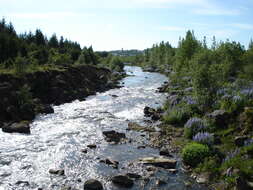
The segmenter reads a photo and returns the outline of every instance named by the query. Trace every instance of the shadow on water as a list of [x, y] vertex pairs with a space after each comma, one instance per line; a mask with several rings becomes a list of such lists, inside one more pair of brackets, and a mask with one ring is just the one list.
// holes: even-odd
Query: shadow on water
[[[114, 89], [88, 97], [85, 101], [78, 101], [54, 107], [56, 113], [52, 114], [38, 116], [32, 124], [31, 135], [9, 134], [0, 132], [0, 139], [1, 143], [0, 152], [0, 190], [5, 189], [59, 189], [65, 185], [73, 187], [73, 189], [83, 189], [83, 184], [87, 179], [94, 178], [100, 180], [104, 185], [105, 189], [121, 189], [111, 184], [110, 180], [111, 176], [122, 173], [132, 172], [147, 176], [147, 171], [139, 164], [135, 164], [140, 157], [157, 156], [159, 152], [155, 149], [147, 147], [139, 150], [138, 146], [147, 144], [147, 135], [139, 133], [141, 132], [126, 131], [129, 122], [142, 122], [144, 118], [143, 114], [143, 110], [145, 106], [157, 107], [163, 103], [166, 98], [164, 94], [159, 94], [154, 91], [167, 80], [165, 76], [155, 73], [142, 72], [140, 67], [126, 66], [125, 69], [130, 76], [122, 80], [123, 87], [119, 89]], [[136, 180], [132, 190], [147, 189], [171, 189], [175, 190], [192, 189], [197, 190], [204, 189], [195, 184], [188, 188], [184, 181], [190, 181], [178, 165], [179, 173], [172, 174], [161, 168], [155, 173], [144, 180]], [[101, 131], [113, 129], [117, 131], [126, 133], [127, 138], [133, 142], [124, 144], [114, 145], [108, 144], [104, 139]], [[114, 169], [110, 166], [99, 162], [99, 159], [110, 158], [119, 162], [119, 169]], [[48, 173], [49, 169], [60, 169], [65, 169], [65, 176], [56, 176]], [[90, 144], [97, 144], [97, 149], [89, 149], [86, 154], [79, 151], [86, 148]], [[158, 178], [167, 180], [168, 184], [158, 187], [155, 183]], [[18, 180], [22, 182], [17, 184]]]

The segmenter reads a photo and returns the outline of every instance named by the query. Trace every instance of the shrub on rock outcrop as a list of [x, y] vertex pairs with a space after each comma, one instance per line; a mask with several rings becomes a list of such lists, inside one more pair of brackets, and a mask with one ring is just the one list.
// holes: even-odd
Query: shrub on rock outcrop
[[182, 155], [183, 161], [184, 163], [193, 167], [197, 166], [200, 163], [204, 161], [204, 159], [210, 155], [210, 151], [207, 145], [205, 145], [197, 143], [194, 142], [194, 143], [187, 144], [183, 149], [182, 151]]

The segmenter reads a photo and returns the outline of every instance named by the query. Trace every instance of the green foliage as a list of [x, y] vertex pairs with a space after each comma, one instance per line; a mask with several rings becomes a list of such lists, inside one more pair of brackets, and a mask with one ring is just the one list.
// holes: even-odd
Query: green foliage
[[[240, 171], [237, 173], [232, 173], [230, 177], [235, 178], [239, 176], [242, 176], [247, 179], [251, 178], [253, 175], [253, 159], [251, 158], [247, 158], [243, 152], [243, 149], [239, 154], [226, 161], [221, 165], [220, 170], [223, 171], [227, 171], [228, 168], [232, 168], [237, 169]], [[252, 149], [252, 144], [251, 147], [247, 147]]]
[[121, 61], [119, 57], [113, 57], [110, 62], [109, 65], [111, 69], [117, 71], [122, 72], [124, 67], [124, 65], [122, 61]]
[[17, 93], [18, 103], [19, 107], [20, 106], [27, 104], [31, 104], [32, 102], [32, 95], [30, 91], [30, 87], [27, 85], [25, 85], [21, 88], [20, 89]]
[[214, 175], [217, 176], [219, 174], [220, 160], [216, 155], [214, 156], [212, 156], [206, 157], [202, 163], [200, 163], [194, 171], [199, 172], [197, 173], [204, 172], [211, 172], [213, 176]]
[[[71, 64], [75, 62], [78, 58], [81, 52], [80, 44], [67, 40], [62, 37], [58, 40], [56, 34], [54, 34], [50, 37], [48, 41], [46, 36], [42, 32], [41, 30], [37, 29], [34, 34], [31, 32], [17, 35], [12, 24], [11, 23], [7, 24], [3, 18], [0, 22], [0, 62], [1, 68], [12, 70], [16, 73], [22, 73], [32, 69], [36, 66], [36, 67], [44, 67], [41, 65], [51, 64], [55, 65], [66, 64]], [[90, 46], [90, 48], [86, 50], [88, 51], [92, 64], [96, 64], [97, 62], [95, 54]]]
[[14, 73], [20, 76], [22, 76], [27, 70], [27, 64], [28, 66], [27, 60], [23, 57], [19, 56], [17, 57], [16, 57], [14, 65], [13, 64], [14, 69]]
[[191, 166], [191, 167], [195, 167], [202, 162], [203, 162], [206, 157], [210, 156], [210, 151], [207, 145], [200, 144], [196, 143], [189, 143], [183, 148], [182, 153], [182, 158], [184, 163]]
[[163, 116], [163, 119], [164, 123], [168, 124], [177, 125], [183, 125], [187, 120], [189, 117], [189, 113], [187, 113], [187, 111], [183, 109], [173, 109], [173, 110], [167, 113]]
[[77, 64], [92, 64], [94, 65], [98, 64], [98, 59], [97, 55], [93, 52], [93, 50], [92, 46], [88, 48], [84, 47], [77, 61]]
[[215, 63], [214, 60], [215, 62], [214, 54], [209, 50], [204, 50], [195, 55], [197, 56], [195, 56], [191, 61], [193, 66], [192, 74], [193, 84], [195, 95], [198, 99], [199, 103], [205, 107], [207, 109], [211, 107], [216, 100], [217, 91], [218, 91], [223, 84], [222, 69], [220, 65]]
[[227, 111], [227, 112], [232, 113], [238, 112], [238, 113], [242, 111], [245, 104], [245, 100], [246, 101], [243, 97], [237, 96], [234, 97], [238, 97], [238, 100], [236, 99], [232, 96], [233, 97], [226, 97], [221, 99], [220, 102], [220, 108]]

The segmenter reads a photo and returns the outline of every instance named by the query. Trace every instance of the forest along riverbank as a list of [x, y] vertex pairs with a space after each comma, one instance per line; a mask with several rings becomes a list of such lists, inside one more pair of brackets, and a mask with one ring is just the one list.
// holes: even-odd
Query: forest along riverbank
[[38, 113], [53, 113], [54, 111], [50, 104], [58, 105], [63, 103], [70, 102], [76, 99], [80, 100], [90, 95], [110, 89], [117, 86], [116, 82], [119, 77], [113, 74], [110, 70], [88, 65], [81, 65], [77, 66], [60, 66], [53, 69], [17, 75], [18, 74], [0, 74], [0, 96], [1, 100], [0, 105], [0, 127], [5, 132], [11, 132], [30, 133], [30, 129], [29, 124], [31, 120], [33, 120]]
[[[161, 133], [150, 120], [145, 120], [143, 111], [146, 106], [157, 108], [163, 104], [166, 98], [165, 94], [156, 93], [157, 88], [167, 81], [166, 77], [160, 74], [144, 72], [138, 67], [124, 67], [129, 76], [122, 80], [121, 84], [123, 87], [119, 89], [114, 89], [88, 97], [85, 101], [76, 101], [53, 107], [55, 112], [50, 114], [37, 116], [31, 126], [31, 133], [29, 136], [17, 133], [11, 134], [0, 132], [1, 149], [0, 150], [0, 178], [1, 186], [5, 189], [15, 189], [19, 190], [28, 189], [102, 189], [113, 190], [125, 188], [134, 190], [147, 189], [173, 189], [178, 190], [187, 189], [198, 190], [206, 189], [191, 181], [181, 167], [181, 160], [174, 154], [165, 154], [161, 157], [162, 152], [158, 149], [149, 147], [149, 131], [153, 134]], [[142, 129], [136, 130], [137, 126], [142, 126]]]

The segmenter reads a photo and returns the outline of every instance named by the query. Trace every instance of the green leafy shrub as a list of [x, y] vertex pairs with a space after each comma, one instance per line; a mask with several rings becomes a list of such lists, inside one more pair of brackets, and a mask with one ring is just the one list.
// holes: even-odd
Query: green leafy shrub
[[194, 167], [203, 162], [206, 157], [210, 156], [210, 151], [208, 146], [206, 145], [195, 143], [191, 143], [189, 144], [188, 144], [183, 148], [182, 153], [183, 162], [186, 164], [191, 166]]
[[18, 56], [15, 60], [14, 66], [13, 64], [14, 73], [18, 75], [22, 75], [26, 73], [27, 69], [27, 61], [24, 57]]
[[110, 68], [113, 70], [121, 72], [123, 71], [124, 65], [122, 61], [121, 62], [120, 58], [116, 57], [113, 57], [110, 62]]
[[183, 125], [186, 120], [187, 122], [187, 120], [189, 117], [188, 112], [187, 114], [186, 110], [182, 109], [173, 109], [173, 110], [169, 112], [165, 115], [164, 114], [163, 120], [166, 124], [179, 125]]

